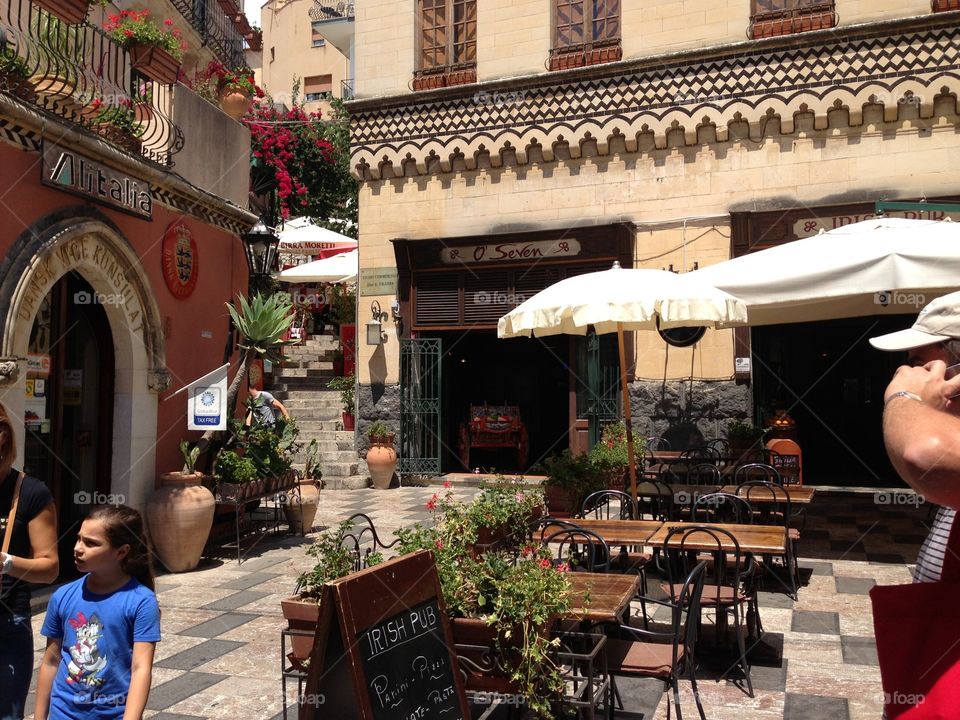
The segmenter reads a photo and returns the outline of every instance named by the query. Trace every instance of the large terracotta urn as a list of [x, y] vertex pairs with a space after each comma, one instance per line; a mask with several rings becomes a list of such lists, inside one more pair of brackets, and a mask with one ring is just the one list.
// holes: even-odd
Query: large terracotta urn
[[245, 116], [249, 109], [251, 104], [251, 95], [234, 86], [227, 85], [220, 89], [219, 96], [220, 106], [223, 111], [234, 120], [239, 121]]
[[287, 500], [283, 506], [284, 512], [292, 533], [304, 535], [312, 531], [313, 523], [318, 507], [320, 494], [315, 481], [304, 477], [299, 484], [299, 497], [293, 490], [286, 493]]
[[371, 439], [371, 446], [367, 453], [366, 461], [369, 469], [374, 488], [381, 489], [389, 489], [397, 463], [397, 453], [393, 446], [393, 434]]
[[153, 494], [147, 504], [146, 513], [151, 538], [157, 555], [165, 567], [172, 572], [184, 572], [194, 569], [198, 564], [213, 523], [215, 508], [214, 495], [200, 483], [204, 475], [198, 472], [188, 476], [179, 472], [160, 474], [160, 486]]

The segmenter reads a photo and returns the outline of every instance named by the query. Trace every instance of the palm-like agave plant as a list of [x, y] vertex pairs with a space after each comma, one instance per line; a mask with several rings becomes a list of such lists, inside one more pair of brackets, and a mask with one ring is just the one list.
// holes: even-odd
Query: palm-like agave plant
[[249, 303], [243, 295], [238, 296], [239, 310], [230, 303], [225, 303], [234, 324], [241, 336], [239, 346], [247, 351], [248, 356], [252, 351], [273, 361], [280, 360], [275, 348], [291, 343], [282, 339], [289, 328], [294, 318], [290, 296], [285, 293], [275, 293], [266, 297], [256, 294]]

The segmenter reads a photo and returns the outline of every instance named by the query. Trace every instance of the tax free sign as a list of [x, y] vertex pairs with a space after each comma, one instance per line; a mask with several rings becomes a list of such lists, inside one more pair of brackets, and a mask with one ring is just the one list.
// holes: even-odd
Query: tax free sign
[[226, 406], [227, 392], [227, 372], [230, 364], [225, 364], [220, 367], [196, 380], [172, 394], [170, 398], [186, 390], [188, 398], [187, 411], [187, 430], [226, 430], [229, 411]]

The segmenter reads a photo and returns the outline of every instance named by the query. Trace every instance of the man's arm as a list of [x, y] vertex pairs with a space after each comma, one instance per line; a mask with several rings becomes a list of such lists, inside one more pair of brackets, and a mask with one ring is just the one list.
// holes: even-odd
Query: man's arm
[[949, 380], [944, 379], [945, 363], [935, 361], [922, 368], [900, 367], [886, 390], [883, 420], [884, 441], [891, 461], [900, 476], [915, 490], [934, 503], [960, 509], [960, 416], [960, 404], [950, 398], [960, 392], [960, 376]]
[[276, 410], [280, 411], [282, 415], [285, 420], [289, 420], [290, 416], [288, 411], [282, 403], [278, 400], [274, 398], [273, 402], [273, 406]]

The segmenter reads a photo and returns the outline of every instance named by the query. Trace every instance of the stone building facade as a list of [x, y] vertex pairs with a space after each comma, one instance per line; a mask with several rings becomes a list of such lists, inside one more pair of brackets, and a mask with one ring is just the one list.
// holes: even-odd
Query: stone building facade
[[[567, 415], [551, 425], [553, 437], [539, 439], [532, 455], [585, 444], [578, 416], [576, 347], [517, 352], [515, 358], [539, 368], [558, 362], [570, 375], [532, 391], [490, 377], [511, 374], [511, 355], [490, 329], [523, 297], [566, 274], [607, 266], [612, 259], [682, 272], [869, 216], [878, 200], [948, 199], [960, 193], [957, 93], [958, 15], [926, 0], [810, 3], [712, 0], [696, 3], [622, 1], [611, 11], [599, 42], [570, 44], [566, 25], [570, 3], [450, 0], [448, 11], [461, 24], [440, 39], [432, 3], [366, 2], [356, 20], [356, 101], [352, 102], [353, 166], [361, 181], [359, 324], [367, 321], [372, 300], [386, 310], [382, 344], [359, 347], [361, 422], [379, 415], [377, 399], [402, 397], [401, 339], [440, 337], [444, 343], [440, 438], [444, 469], [456, 469], [457, 428], [474, 403], [526, 399], [525, 421], [534, 426], [547, 414]], [[775, 402], [801, 408], [802, 395], [782, 376], [768, 398], [758, 398], [756, 345], [777, 346], [776, 326], [753, 347], [754, 369], [736, 373], [736, 358], [751, 358], [750, 332], [710, 331], [693, 348], [668, 347], [655, 332], [634, 333], [631, 394], [637, 426], [650, 435], [685, 427], [706, 438], [719, 436], [730, 418], [765, 418]], [[563, 240], [576, 240], [578, 249], [547, 258], [492, 252], [501, 245], [516, 249], [541, 241], [554, 250]], [[873, 404], [885, 366], [838, 389]], [[445, 43], [447, 64], [437, 64], [435, 46]], [[866, 441], [856, 453], [869, 456], [878, 447]], [[473, 364], [470, 375], [455, 371], [453, 363]], [[460, 389], [465, 383], [478, 389], [475, 397]]]

